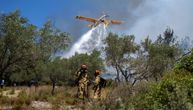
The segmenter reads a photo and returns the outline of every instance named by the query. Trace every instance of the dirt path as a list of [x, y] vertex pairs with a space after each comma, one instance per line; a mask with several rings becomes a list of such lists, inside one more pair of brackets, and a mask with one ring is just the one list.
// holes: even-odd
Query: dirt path
[[13, 94], [12, 91], [13, 90], [5, 90], [7, 91], [2, 91], [1, 95], [2, 93], [2, 96], [6, 96], [10, 98], [14, 98], [18, 97], [18, 96], [21, 91], [22, 90], [14, 90]]
[[[32, 101], [32, 103], [31, 107], [37, 110], [52, 110], [52, 106], [53, 107], [51, 103], [42, 101]], [[74, 106], [70, 105], [61, 105], [58, 110], [80, 110]]]
[[32, 101], [32, 106], [31, 104], [32, 108], [34, 108], [38, 110], [51, 110], [52, 109], [52, 105], [50, 103], [41, 101]]

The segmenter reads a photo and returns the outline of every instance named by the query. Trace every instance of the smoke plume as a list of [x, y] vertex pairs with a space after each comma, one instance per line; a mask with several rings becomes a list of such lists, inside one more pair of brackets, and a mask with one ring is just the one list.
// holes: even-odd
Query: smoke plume
[[193, 5], [193, 0], [91, 0], [86, 0], [82, 1], [82, 4], [86, 4], [83, 6], [80, 5], [79, 10], [74, 10], [74, 14], [70, 12], [70, 18], [69, 16], [62, 18], [62, 22], [61, 24], [61, 20], [58, 20], [59, 23], [61, 28], [70, 33], [74, 36], [74, 41], [75, 41], [84, 33], [89, 29], [85, 26], [89, 23], [85, 22], [81, 22], [77, 20], [75, 20], [73, 16], [80, 15], [96, 18], [100, 17], [102, 14], [104, 12], [110, 15], [109, 19], [113, 19], [120, 20], [124, 22], [122, 25], [111, 25], [109, 28], [110, 31], [120, 34], [132, 34], [136, 36], [137, 41], [139, 41], [143, 39], [148, 36], [151, 38], [155, 39], [159, 34], [162, 34], [167, 27], [171, 27], [174, 30], [175, 34], [182, 38], [182, 37], [189, 36], [193, 36], [193, 15], [191, 11], [193, 10], [192, 3]]

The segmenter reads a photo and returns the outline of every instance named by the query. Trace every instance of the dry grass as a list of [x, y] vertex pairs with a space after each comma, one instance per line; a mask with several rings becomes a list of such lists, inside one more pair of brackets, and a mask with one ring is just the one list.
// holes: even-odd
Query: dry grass
[[[78, 109], [76, 108], [83, 109], [88, 109], [91, 105], [92, 107], [92, 103], [96, 103], [92, 101], [93, 94], [93, 90], [89, 89], [90, 95], [89, 100], [85, 99], [87, 100], [84, 101], [75, 97], [77, 92], [77, 87], [61, 86], [57, 86], [55, 90], [55, 95], [53, 96], [52, 97], [51, 92], [52, 86], [39, 86], [38, 88], [32, 87], [31, 88], [27, 87], [20, 87], [14, 88], [14, 90], [13, 92], [13, 88], [7, 88], [6, 91], [3, 91], [3, 95], [1, 95], [0, 100], [0, 105], [4, 105], [8, 107], [12, 106], [10, 107], [17, 109], [31, 109], [44, 108], [49, 107], [46, 105], [52, 105], [50, 109], [56, 110], [61, 109]], [[105, 100], [109, 95], [109, 94], [112, 90], [112, 88], [111, 87], [107, 87], [104, 89], [102, 89], [102, 100]], [[35, 106], [34, 105], [36, 102], [40, 103], [39, 105]]]

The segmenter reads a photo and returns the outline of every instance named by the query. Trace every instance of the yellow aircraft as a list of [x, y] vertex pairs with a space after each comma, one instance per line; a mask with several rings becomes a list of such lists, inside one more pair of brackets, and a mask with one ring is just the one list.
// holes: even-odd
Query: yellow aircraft
[[122, 24], [122, 21], [114, 20], [109, 20], [105, 18], [110, 16], [107, 15], [105, 14], [100, 17], [101, 18], [96, 19], [82, 16], [76, 16], [76, 19], [83, 20], [87, 21], [92, 23], [93, 24], [89, 24], [88, 27], [92, 28], [97, 26], [101, 23], [103, 23], [107, 26], [110, 24]]

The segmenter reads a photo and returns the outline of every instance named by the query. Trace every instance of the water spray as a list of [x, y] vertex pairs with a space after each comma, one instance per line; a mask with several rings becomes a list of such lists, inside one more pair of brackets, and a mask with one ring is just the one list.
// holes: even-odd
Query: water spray
[[72, 56], [76, 53], [80, 53], [78, 54], [85, 53], [90, 54], [94, 49], [98, 49], [97, 50], [101, 48], [104, 44], [103, 45], [103, 41], [107, 36], [107, 30], [105, 25], [103, 24], [98, 25], [97, 27], [93, 28], [81, 36], [81, 37], [78, 41], [73, 44], [70, 50], [70, 51], [63, 55], [63, 57], [68, 58]]

